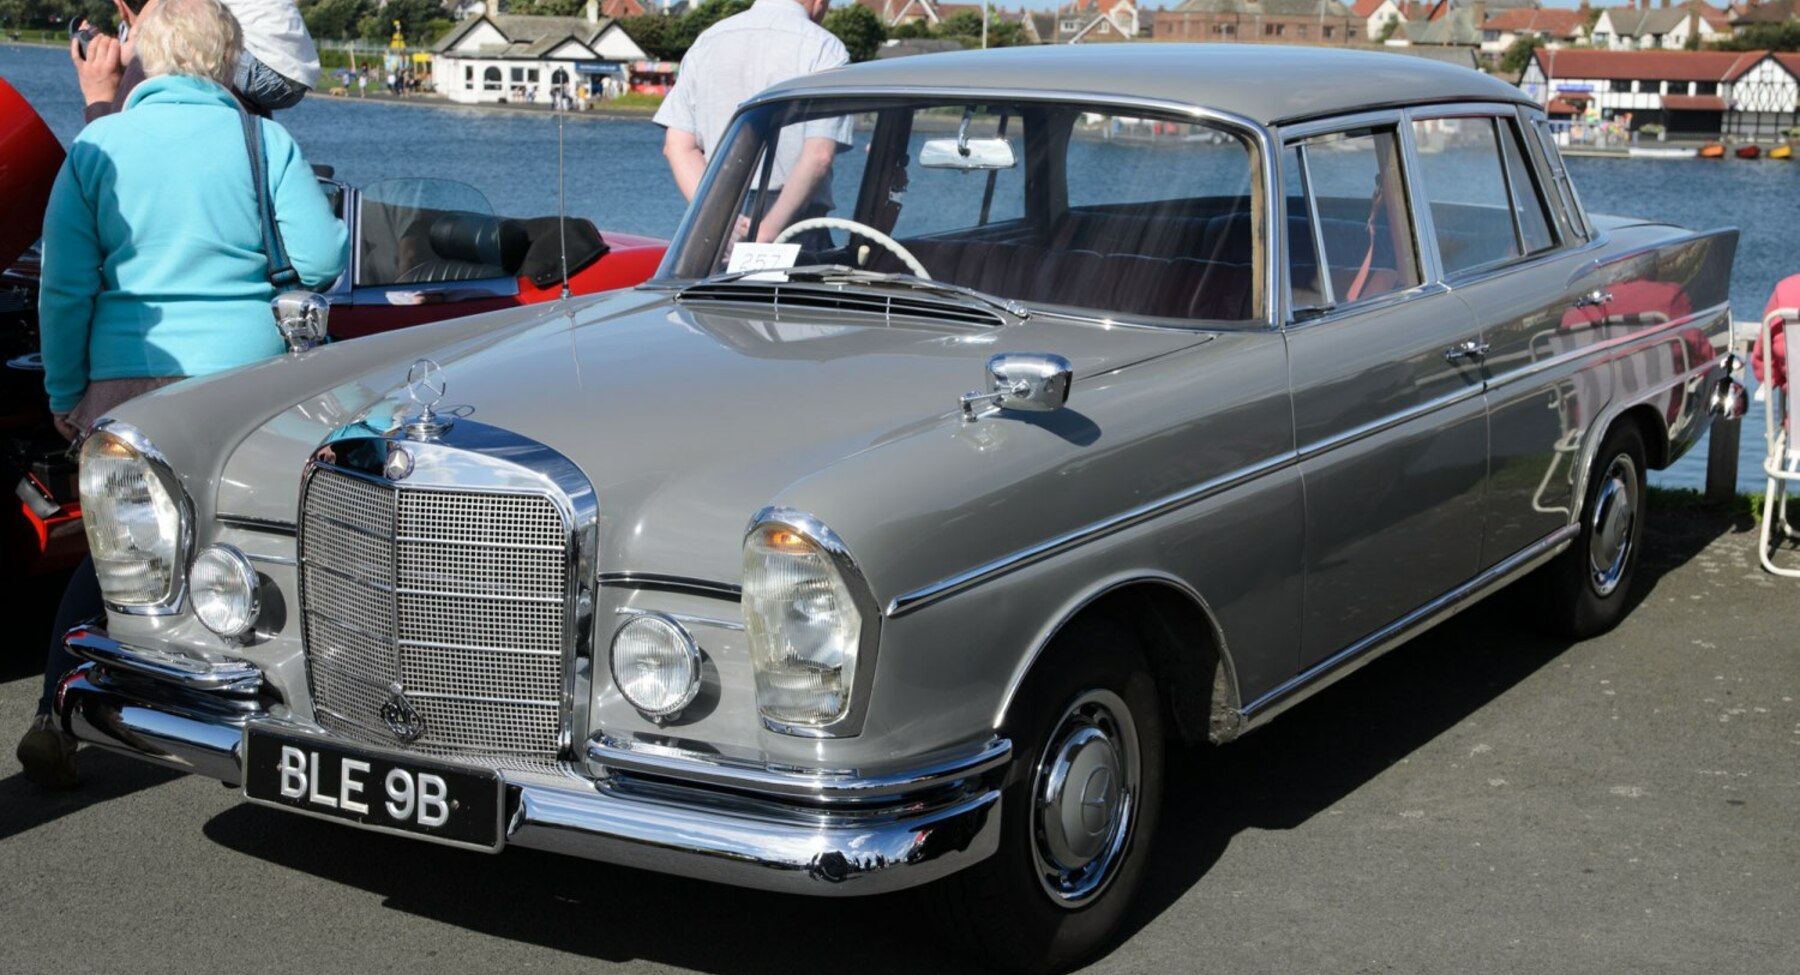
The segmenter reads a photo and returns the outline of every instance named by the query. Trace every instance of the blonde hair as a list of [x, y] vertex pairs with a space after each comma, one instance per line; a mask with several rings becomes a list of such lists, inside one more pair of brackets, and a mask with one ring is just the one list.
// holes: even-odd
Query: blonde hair
[[147, 77], [174, 74], [205, 78], [230, 88], [242, 50], [242, 33], [236, 18], [216, 0], [159, 0], [154, 9], [139, 24], [135, 43], [136, 51]]

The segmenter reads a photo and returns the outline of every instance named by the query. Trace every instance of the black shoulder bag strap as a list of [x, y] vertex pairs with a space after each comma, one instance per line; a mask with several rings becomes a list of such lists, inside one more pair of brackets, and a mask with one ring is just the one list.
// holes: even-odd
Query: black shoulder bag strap
[[265, 254], [268, 262], [267, 278], [278, 292], [300, 286], [299, 276], [290, 264], [276, 218], [273, 201], [268, 182], [268, 165], [258, 117], [239, 109], [249, 159], [252, 179], [258, 199], [259, 214]]

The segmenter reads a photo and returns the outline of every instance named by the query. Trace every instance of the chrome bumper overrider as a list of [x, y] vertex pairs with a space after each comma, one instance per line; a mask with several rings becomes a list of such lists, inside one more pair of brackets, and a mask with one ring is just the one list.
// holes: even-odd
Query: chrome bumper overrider
[[[505, 843], [763, 890], [824, 895], [869, 895], [923, 884], [976, 863], [995, 852], [1000, 830], [1000, 787], [1010, 753], [1010, 743], [997, 739], [962, 757], [934, 761], [912, 771], [869, 778], [835, 773], [751, 771], [719, 767], [691, 776], [683, 763], [633, 754], [601, 737], [588, 746], [589, 765], [602, 771], [597, 780], [567, 770], [499, 771], [506, 788]], [[90, 744], [233, 784], [241, 782], [243, 729], [253, 721], [296, 727], [269, 715], [261, 677], [248, 667], [219, 668], [192, 659], [119, 645], [95, 627], [72, 630], [66, 646], [87, 661], [62, 680], [55, 708], [65, 730]]]

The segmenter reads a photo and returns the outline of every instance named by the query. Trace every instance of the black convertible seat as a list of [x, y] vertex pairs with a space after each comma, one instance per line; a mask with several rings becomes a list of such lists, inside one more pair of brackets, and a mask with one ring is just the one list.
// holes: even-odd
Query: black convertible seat
[[400, 274], [398, 283], [411, 284], [474, 280], [515, 276], [524, 262], [530, 246], [530, 235], [520, 221], [464, 211], [445, 211], [433, 218], [428, 227], [427, 238], [431, 255], [428, 259], [415, 263]]

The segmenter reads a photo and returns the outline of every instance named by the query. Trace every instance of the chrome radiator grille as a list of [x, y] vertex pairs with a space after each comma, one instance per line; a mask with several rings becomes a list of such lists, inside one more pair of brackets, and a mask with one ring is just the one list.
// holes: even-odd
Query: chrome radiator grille
[[569, 534], [557, 506], [543, 495], [451, 492], [419, 488], [401, 489], [322, 468], [311, 477], [301, 508], [301, 594], [306, 652], [317, 720], [330, 730], [393, 748], [402, 744], [380, 713], [397, 683], [423, 722], [423, 732], [410, 746], [427, 752], [555, 757], [564, 717], [563, 688]]

